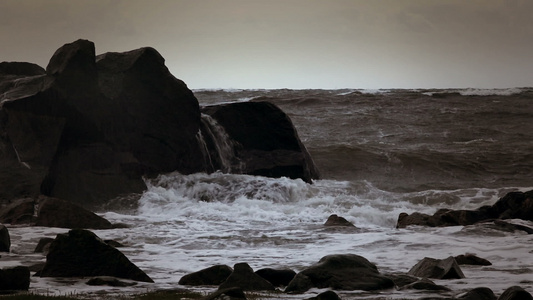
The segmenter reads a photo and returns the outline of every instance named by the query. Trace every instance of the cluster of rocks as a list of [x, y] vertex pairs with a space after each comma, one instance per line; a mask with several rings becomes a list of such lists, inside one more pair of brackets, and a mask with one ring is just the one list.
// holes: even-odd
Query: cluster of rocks
[[[350, 291], [354, 290], [375, 291], [386, 291], [394, 288], [398, 290], [414, 290], [437, 294], [442, 293], [450, 294], [451, 290], [445, 286], [435, 284], [431, 279], [460, 279], [465, 277], [461, 270], [458, 262], [479, 264], [479, 260], [486, 263], [483, 259], [470, 255], [465, 260], [465, 256], [451, 257], [444, 259], [424, 258], [404, 274], [383, 274], [379, 272], [376, 266], [363, 257], [355, 254], [326, 255], [317, 263], [297, 273], [289, 269], [274, 269], [268, 268], [255, 271], [246, 263], [239, 263], [234, 265], [233, 269], [226, 265], [217, 265], [185, 275], [179, 281], [179, 285], [196, 286], [218, 286], [218, 290], [204, 299], [246, 299], [244, 291], [275, 291], [288, 294], [302, 294], [313, 288], [329, 290], [309, 299], [340, 299], [339, 295], [333, 291]], [[445, 298], [437, 297], [433, 299], [497, 300], [504, 300], [533, 299], [532, 295], [519, 286], [509, 287], [498, 299], [491, 289], [484, 287], [476, 288], [452, 298]]]
[[[211, 172], [225, 168], [221, 157], [233, 161], [239, 168], [227, 168], [227, 172], [279, 177], [300, 178], [308, 182], [320, 175], [305, 147], [301, 142], [289, 117], [275, 105], [265, 102], [236, 103], [202, 108], [186, 84], [172, 75], [164, 63], [164, 59], [155, 49], [148, 47], [121, 53], [106, 53], [96, 56], [94, 43], [86, 40], [79, 40], [63, 46], [56, 51], [45, 69], [33, 64], [22, 62], [0, 62], [0, 203], [6, 203], [16, 199], [44, 195], [68, 200], [89, 207], [105, 203], [109, 200], [122, 195], [142, 192], [146, 188], [143, 178], [176, 171], [185, 174], [200, 172]], [[214, 129], [202, 120], [202, 114], [208, 115], [225, 129], [231, 152], [222, 154], [217, 140], [221, 135], [213, 134]]]

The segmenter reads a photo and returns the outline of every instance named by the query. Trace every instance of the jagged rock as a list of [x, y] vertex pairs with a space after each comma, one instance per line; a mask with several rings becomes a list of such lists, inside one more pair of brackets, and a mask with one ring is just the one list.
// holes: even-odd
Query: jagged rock
[[313, 287], [320, 288], [330, 288], [342, 290], [377, 290], [390, 288], [394, 286], [394, 282], [390, 278], [380, 274], [376, 266], [363, 257], [352, 254], [347, 254], [343, 255], [331, 255], [323, 257], [318, 263], [298, 273], [285, 290], [285, 292], [294, 293], [302, 293]]
[[11, 242], [8, 228], [3, 225], [0, 225], [0, 252], [10, 252], [10, 250]]
[[98, 276], [100, 277], [96, 277], [89, 279], [86, 283], [87, 285], [96, 286], [101, 286], [103, 285], [117, 287], [124, 287], [133, 286], [137, 284], [136, 282], [127, 282], [116, 279], [118, 278], [107, 276]]
[[288, 269], [280, 269], [264, 268], [256, 271], [255, 273], [268, 281], [273, 285], [277, 287], [282, 286], [287, 286], [294, 277], [295, 277], [296, 273], [295, 271]]
[[[434, 215], [429, 215], [416, 212], [410, 215], [406, 213], [401, 213], [398, 218], [397, 224], [396, 228], [403, 228], [413, 225], [417, 225], [434, 227], [441, 226], [456, 226], [460, 225], [465, 226], [495, 219], [520, 219], [533, 221], [533, 190], [526, 192], [510, 192], [498, 200], [494, 205], [481, 207], [476, 210], [460, 210], [440, 209]], [[520, 229], [532, 234], [533, 230], [523, 225]]]
[[1, 269], [0, 272], [0, 290], [4, 291], [7, 290], [28, 290], [30, 285], [30, 271], [28, 267], [18, 266], [20, 267]]
[[45, 265], [40, 273], [40, 277], [79, 277], [102, 276], [109, 276], [146, 282], [153, 282], [152, 279], [130, 261], [127, 257], [114, 247], [108, 245], [90, 231], [81, 229], [74, 229], [65, 234], [59, 234], [51, 244]]
[[178, 283], [182, 285], [190, 285], [194, 286], [209, 285], [219, 285], [226, 281], [233, 271], [233, 269], [226, 265], [217, 265], [207, 268], [185, 275], [180, 279]]
[[343, 217], [341, 217], [335, 214], [331, 214], [333, 215], [330, 215], [324, 225], [325, 226], [338, 226], [355, 227], [355, 225], [354, 225]]
[[497, 299], [500, 300], [533, 300], [533, 296], [528, 292], [519, 286], [512, 286], [505, 290], [503, 294]]
[[219, 290], [223, 290], [229, 288], [238, 287], [245, 291], [254, 291], [258, 290], [262, 291], [271, 290], [275, 290], [275, 287], [271, 283], [264, 279], [260, 276], [254, 273], [253, 269], [246, 263], [239, 263], [234, 265], [233, 271], [227, 279], [219, 286]]
[[458, 299], [467, 300], [496, 300], [497, 298], [491, 289], [486, 287], [481, 287], [470, 290], [466, 293], [461, 295], [457, 297]]
[[40, 239], [35, 249], [34, 248], [34, 253], [47, 253], [51, 244], [54, 240], [53, 238], [52, 238], [45, 237]]
[[341, 299], [335, 292], [331, 291], [326, 291], [324, 292], [323, 292], [314, 297], [309, 298], [306, 300], [339, 300]]
[[200, 299], [205, 300], [232, 300], [247, 299], [242, 289], [238, 287], [231, 287], [233, 288], [228, 288], [220, 290], [220, 289], [209, 295], [203, 298]]
[[28, 224], [38, 226], [50, 227], [69, 228], [109, 229], [114, 227], [109, 221], [71, 202], [60, 199], [40, 196], [36, 199], [29, 198], [21, 199], [8, 206], [0, 211], [0, 222], [14, 224]]
[[483, 266], [492, 265], [491, 262], [485, 259], [475, 256], [477, 255], [472, 254], [468, 254], [464, 255], [459, 255], [454, 257], [458, 265], [481, 265]]
[[202, 111], [215, 119], [225, 130], [234, 143], [234, 150], [236, 158], [240, 165], [236, 167], [242, 174], [258, 175], [272, 177], [281, 177], [300, 178], [307, 182], [319, 178], [319, 173], [307, 150], [300, 140], [290, 118], [280, 109], [272, 103], [266, 102], [243, 102], [204, 107]]
[[449, 258], [443, 259], [425, 258], [419, 262], [409, 270], [408, 274], [414, 276], [427, 278], [442, 279], [456, 279], [465, 278], [464, 274], [457, 263], [454, 258], [450, 256]]

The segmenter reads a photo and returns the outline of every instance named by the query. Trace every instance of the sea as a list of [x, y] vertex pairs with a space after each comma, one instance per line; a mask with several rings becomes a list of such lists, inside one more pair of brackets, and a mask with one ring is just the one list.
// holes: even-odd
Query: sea
[[[396, 229], [398, 214], [418, 212], [432, 214], [441, 208], [472, 209], [493, 204], [508, 192], [533, 190], [533, 88], [507, 89], [437, 89], [241, 90], [193, 90], [201, 106], [250, 101], [268, 101], [278, 106], [289, 115], [300, 137], [321, 173], [321, 177], [310, 184], [298, 179], [262, 177], [222, 172], [189, 174], [170, 173], [146, 180], [148, 188], [143, 194], [115, 201], [97, 212], [112, 222], [126, 224], [126, 228], [93, 231], [103, 239], [112, 239], [126, 245], [120, 250], [155, 281], [125, 288], [87, 286], [83, 278], [46, 278], [32, 277], [30, 291], [37, 294], [76, 295], [98, 298], [164, 289], [187, 288], [207, 294], [217, 287], [184, 287], [177, 283], [183, 275], [218, 264], [248, 263], [255, 271], [264, 268], [289, 268], [297, 272], [316, 263], [324, 256], [332, 254], [358, 254], [376, 265], [381, 273], [405, 273], [425, 257], [442, 259], [463, 254], [474, 254], [491, 262], [491, 266], [460, 266], [466, 278], [433, 281], [450, 289], [446, 292], [389, 289], [375, 292], [355, 291], [336, 291], [342, 299], [419, 299], [425, 297], [457, 297], [473, 288], [490, 287], [498, 297], [507, 287], [520, 286], [533, 294], [533, 236], [521, 231], [509, 232], [487, 224], [433, 228], [417, 226]], [[12, 253], [2, 254], [1, 267], [28, 265], [45, 261], [44, 255], [32, 253], [40, 237], [53, 237], [68, 230], [57, 228], [11, 226]], [[354, 224], [356, 228], [330, 228], [323, 225], [331, 214], [342, 216]], [[265, 294], [262, 299], [306, 299], [326, 290], [313, 289], [302, 295]], [[514, 223], [533, 227], [533, 221], [509, 220]]]

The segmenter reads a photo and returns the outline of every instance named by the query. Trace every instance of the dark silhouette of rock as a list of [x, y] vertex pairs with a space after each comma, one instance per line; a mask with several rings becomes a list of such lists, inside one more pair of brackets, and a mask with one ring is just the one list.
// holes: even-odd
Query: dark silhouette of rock
[[324, 225], [327, 226], [338, 226], [355, 227], [355, 225], [354, 225], [343, 217], [341, 217], [335, 214], [331, 214], [333, 215], [330, 215]]
[[457, 263], [454, 258], [450, 256], [449, 258], [443, 259], [425, 258], [419, 262], [409, 270], [408, 274], [414, 276], [426, 278], [443, 279], [456, 279], [465, 278], [464, 274]]
[[238, 287], [245, 291], [258, 291], [275, 290], [275, 287], [269, 282], [260, 276], [254, 273], [253, 269], [246, 263], [239, 263], [234, 265], [233, 271], [227, 279], [219, 286], [219, 290], [225, 290], [223, 289]]
[[422, 278], [422, 279], [416, 281], [412, 283], [405, 285], [401, 288], [402, 290], [407, 289], [421, 290], [432, 291], [450, 291], [450, 289], [444, 286], [435, 284], [434, 282], [426, 278]]
[[10, 250], [11, 242], [8, 228], [3, 225], [0, 225], [0, 252], [10, 252]]
[[503, 294], [497, 299], [500, 300], [533, 300], [533, 296], [522, 288], [518, 286], [512, 286], [505, 290]]
[[419, 278], [417, 277], [405, 274], [388, 274], [387, 276], [392, 279], [396, 287], [400, 289], [404, 286], [411, 284], [419, 280]]
[[52, 238], [45, 237], [40, 239], [35, 249], [34, 248], [34, 253], [47, 253], [51, 244], [54, 240], [53, 238]]
[[454, 257], [458, 265], [479, 265], [486, 266], [491, 265], [493, 264], [489, 261], [485, 259], [479, 257], [473, 254], [467, 254], [463, 255], [459, 255]]
[[323, 292], [314, 297], [309, 298], [306, 300], [339, 300], [341, 299], [335, 292], [331, 291], [326, 291], [324, 292]]
[[203, 107], [202, 111], [215, 119], [225, 130], [234, 143], [234, 149], [236, 160], [240, 163], [238, 167], [240, 173], [273, 177], [281, 177], [300, 178], [307, 182], [319, 178], [319, 173], [307, 150], [300, 140], [290, 118], [280, 109], [272, 103], [266, 102], [242, 102], [229, 104]]
[[40, 273], [40, 277], [76, 277], [109, 276], [146, 282], [152, 282], [154, 281], [130, 261], [127, 257], [114, 247], [108, 245], [90, 231], [81, 229], [74, 229], [65, 234], [59, 234], [50, 246], [45, 265]]
[[107, 220], [71, 202], [60, 199], [43, 196], [39, 196], [37, 199], [27, 198], [16, 201], [0, 211], [0, 222], [14, 224], [28, 224], [38, 226], [50, 227], [69, 228], [107, 229], [113, 228], [112, 224]]
[[[429, 215], [416, 212], [410, 215], [406, 213], [401, 213], [398, 218], [397, 224], [397, 228], [403, 228], [413, 225], [417, 225], [434, 227], [447, 226], [456, 226], [460, 225], [465, 226], [495, 219], [520, 219], [533, 221], [533, 190], [526, 192], [510, 192], [498, 200], [494, 205], [481, 207], [476, 210], [460, 210], [440, 209], [434, 215]], [[522, 230], [533, 232], [533, 229], [523, 226]]]
[[117, 287], [124, 287], [133, 286], [137, 284], [136, 282], [128, 282], [122, 281], [114, 277], [106, 276], [98, 276], [100, 277], [96, 277], [89, 279], [86, 283], [87, 285], [96, 286], [104, 286], [102, 285]]
[[527, 233], [528, 234], [533, 234], [533, 228], [526, 226], [518, 224], [515, 224], [500, 220], [494, 220], [493, 222], [495, 226], [499, 229], [506, 231], [512, 232], [519, 231], [523, 231]]
[[30, 271], [28, 267], [18, 266], [20, 267], [1, 269], [0, 272], [0, 290], [4, 291], [9, 290], [28, 290], [30, 285]]
[[277, 287], [282, 286], [287, 286], [294, 277], [295, 277], [296, 273], [295, 271], [288, 269], [280, 269], [264, 268], [256, 271], [255, 273], [268, 281], [273, 285]]
[[203, 285], [219, 285], [226, 281], [233, 271], [233, 269], [226, 265], [216, 265], [211, 267], [207, 268], [185, 275], [180, 279], [178, 283], [182, 285], [200, 286]]
[[[143, 177], [152, 177], [162, 173], [178, 171], [183, 174], [217, 170], [211, 161], [206, 160], [206, 155], [220, 149], [205, 149], [205, 145], [213, 143], [202, 142], [200, 107], [196, 98], [183, 82], [173, 76], [165, 65], [163, 57], [153, 48], [147, 47], [121, 53], [106, 53], [96, 56], [94, 43], [86, 40], [78, 40], [58, 48], [45, 70], [35, 65], [24, 63], [1, 63], [0, 68], [0, 200], [5, 201], [29, 197], [34, 198], [41, 194], [71, 201], [86, 207], [94, 207], [120, 196], [142, 193], [146, 188]], [[227, 130], [238, 145], [233, 160], [243, 163], [235, 173], [281, 177], [301, 178], [309, 182], [319, 175], [307, 151], [299, 139], [290, 119], [276, 106], [266, 103], [238, 104], [208, 109], [215, 117], [228, 126]]]
[[497, 298], [491, 289], [486, 287], [481, 287], [470, 290], [466, 293], [461, 295], [457, 297], [458, 299], [469, 300], [496, 300]]
[[205, 300], [238, 300], [247, 299], [242, 289], [238, 287], [230, 287], [232, 288], [228, 288], [220, 290], [220, 289], [207, 296], [203, 298], [200, 299]]
[[285, 290], [285, 292], [292, 293], [302, 293], [313, 287], [320, 288], [330, 288], [340, 290], [379, 290], [393, 287], [394, 283], [390, 278], [380, 274], [376, 266], [363, 257], [352, 254], [346, 254], [344, 255], [331, 255], [323, 257], [318, 263], [298, 273]]

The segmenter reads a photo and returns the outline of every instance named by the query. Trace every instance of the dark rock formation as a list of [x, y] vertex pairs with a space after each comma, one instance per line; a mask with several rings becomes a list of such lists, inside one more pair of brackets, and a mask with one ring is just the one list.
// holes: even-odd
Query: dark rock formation
[[[300, 178], [307, 182], [319, 177], [318, 171], [307, 150], [300, 140], [290, 118], [274, 104], [267, 102], [244, 102], [222, 105], [203, 107], [202, 112], [211, 116], [222, 126], [233, 143], [234, 159], [232, 163], [232, 172], [273, 177], [281, 177]], [[221, 169], [220, 161], [214, 169]], [[217, 143], [216, 141], [208, 140], [207, 144]]]
[[59, 234], [51, 244], [45, 265], [40, 274], [41, 277], [79, 277], [102, 276], [109, 276], [146, 282], [153, 282], [152, 279], [136, 266], [123, 254], [115, 248], [106, 244], [93, 233], [89, 231], [80, 229], [74, 229], [65, 234]]
[[467, 300], [496, 300], [497, 298], [491, 289], [486, 287], [481, 287], [470, 290], [466, 293], [461, 295], [457, 297], [458, 299]]
[[331, 291], [326, 291], [322, 293], [321, 293], [314, 297], [309, 298], [306, 300], [339, 300], [341, 299], [335, 292]]
[[40, 196], [36, 199], [28, 198], [18, 200], [6, 207], [0, 210], [0, 222], [14, 224], [29, 224], [37, 226], [67, 228], [109, 229], [113, 228], [112, 224], [107, 220], [71, 202], [55, 198]]
[[477, 265], [486, 266], [491, 265], [493, 264], [489, 261], [485, 259], [475, 256], [477, 255], [471, 254], [467, 254], [463, 255], [459, 255], [454, 257], [458, 265]]
[[533, 300], [533, 296], [522, 288], [518, 286], [512, 286], [504, 291], [505, 292], [501, 294], [498, 300]]
[[344, 255], [331, 255], [323, 257], [318, 263], [298, 273], [285, 290], [285, 292], [292, 293], [302, 293], [314, 287], [319, 288], [331, 288], [341, 290], [378, 290], [390, 288], [394, 286], [394, 282], [389, 278], [380, 274], [376, 266], [363, 257], [352, 254]]
[[426, 278], [443, 279], [456, 279], [465, 278], [464, 274], [455, 260], [454, 257], [449, 257], [443, 260], [431, 258], [426, 257], [411, 268], [408, 273], [409, 275]]
[[30, 271], [28, 267], [18, 266], [20, 267], [10, 268], [0, 270], [0, 290], [4, 291], [9, 290], [28, 290], [30, 285]]
[[405, 213], [400, 213], [397, 223], [397, 228], [404, 228], [411, 225], [418, 225], [434, 227], [446, 226], [471, 225], [480, 222], [496, 219], [520, 219], [533, 221], [533, 190], [526, 192], [511, 192], [498, 200], [494, 205], [481, 207], [476, 210], [458, 210], [440, 209], [434, 215], [429, 215], [416, 212], [410, 215]]
[[100, 277], [96, 277], [89, 279], [86, 283], [87, 285], [94, 286], [104, 286], [102, 285], [117, 287], [124, 287], [133, 286], [137, 284], [136, 282], [128, 282], [122, 281], [114, 277], [106, 276], [98, 276]]
[[182, 285], [200, 286], [203, 285], [219, 285], [226, 281], [233, 271], [233, 269], [226, 265], [216, 265], [211, 267], [207, 268], [185, 275], [180, 279], [178, 283]]
[[338, 226], [355, 227], [355, 225], [354, 225], [343, 217], [338, 216], [335, 214], [331, 215], [330, 215], [324, 225], [327, 226]]
[[228, 288], [220, 290], [220, 289], [209, 295], [203, 298], [200, 299], [203, 300], [238, 300], [247, 299], [242, 289], [238, 287], [231, 287], [233, 288]]
[[8, 228], [3, 225], [0, 225], [0, 252], [10, 252], [11, 241], [9, 233]]
[[422, 278], [422, 279], [416, 281], [412, 283], [405, 285], [401, 288], [402, 290], [407, 289], [421, 290], [430, 291], [450, 291], [450, 289], [444, 286], [438, 285], [436, 284], [432, 281], [426, 278]]
[[238, 287], [245, 291], [258, 291], [275, 290], [275, 287], [271, 283], [264, 279], [260, 276], [254, 273], [253, 269], [246, 263], [239, 263], [234, 265], [233, 271], [224, 283], [219, 286], [219, 290], [222, 290], [230, 288]]
[[[173, 76], [165, 65], [163, 57], [154, 49], [148, 47], [121, 53], [106, 53], [96, 56], [94, 43], [86, 40], [79, 40], [61, 47], [54, 53], [45, 71], [36, 65], [25, 63], [1, 63], [0, 68], [0, 202], [29, 197], [33, 198], [40, 194], [72, 201], [87, 207], [98, 205], [116, 197], [144, 191], [146, 187], [142, 178], [175, 171], [185, 174], [203, 171], [210, 172], [219, 169], [219, 165], [213, 163], [219, 155], [213, 155], [213, 161], [207, 160], [205, 155], [221, 149], [206, 149], [207, 142], [202, 142], [200, 136], [208, 136], [207, 132], [201, 133], [202, 123], [198, 101], [184, 83]], [[206, 108], [220, 123], [228, 126], [227, 131], [236, 144], [234, 161], [242, 162], [242, 167], [235, 172], [280, 177], [302, 178], [308, 182], [319, 175], [307, 151], [300, 141], [290, 120], [281, 110], [269, 103], [253, 103]]]
[[255, 273], [268, 281], [273, 285], [277, 287], [282, 286], [287, 286], [290, 282], [295, 277], [296, 273], [295, 271], [288, 269], [280, 269], [264, 268], [256, 271]]
[[53, 238], [49, 238], [45, 237], [40, 239], [35, 249], [34, 248], [34, 253], [47, 253], [51, 244], [54, 240]]

